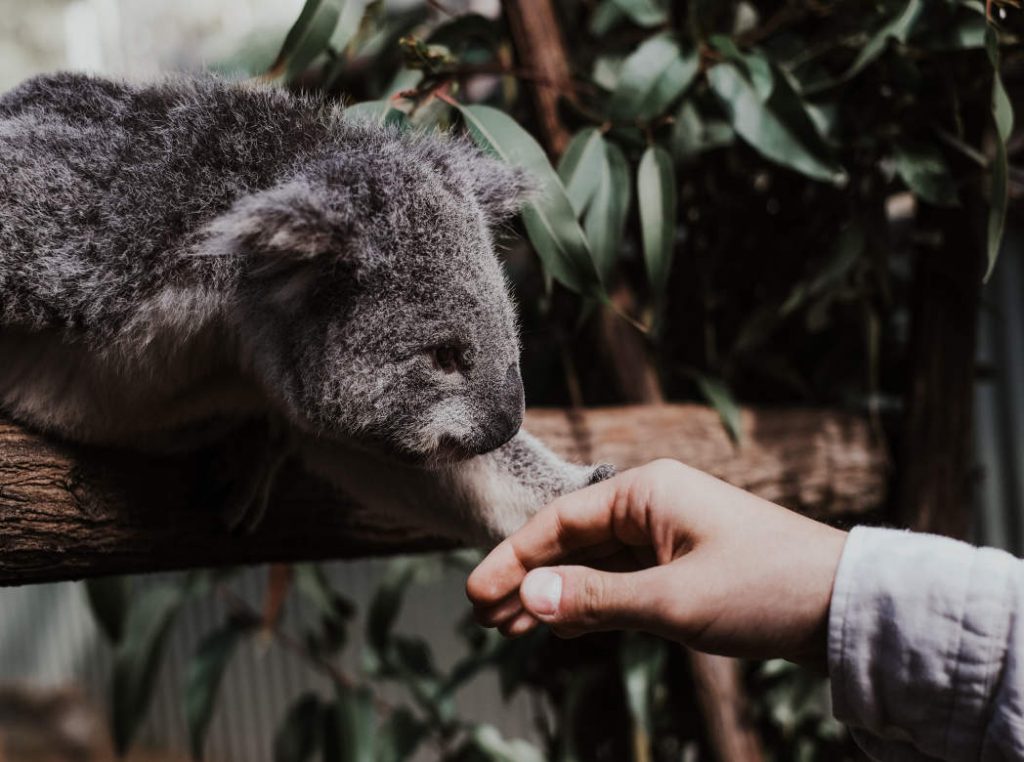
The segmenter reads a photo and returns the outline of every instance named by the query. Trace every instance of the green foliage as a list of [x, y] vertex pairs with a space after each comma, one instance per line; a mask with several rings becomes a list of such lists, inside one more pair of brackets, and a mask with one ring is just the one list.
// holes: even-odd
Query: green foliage
[[995, 264], [1003, 234], [1008, 203], [1008, 161], [1006, 144], [1012, 132], [1014, 116], [1012, 104], [1007, 94], [1000, 75], [999, 66], [1000, 55], [997, 36], [993, 28], [988, 28], [986, 35], [986, 48], [989, 60], [993, 66], [992, 99], [991, 107], [995, 126], [995, 137], [996, 153], [991, 165], [990, 207], [987, 244], [988, 260], [986, 278], [990, 275]]
[[699, 70], [699, 59], [695, 49], [682, 50], [678, 42], [670, 35], [657, 35], [645, 41], [628, 57], [624, 60], [608, 105], [608, 115], [615, 120], [635, 120], [648, 121], [662, 114], [686, 89], [693, 81]]
[[488, 106], [459, 106], [459, 110], [471, 135], [480, 147], [512, 164], [529, 170], [540, 186], [537, 199], [528, 202], [522, 214], [528, 234], [548, 273], [562, 284], [581, 295], [599, 296], [602, 291], [591, 248], [576, 218], [573, 207], [559, 178], [536, 140], [504, 112]]
[[677, 186], [673, 161], [667, 150], [659, 146], [651, 146], [645, 150], [637, 171], [637, 181], [642, 243], [648, 279], [654, 296], [655, 304], [658, 313], [666, 296], [669, 272], [674, 249], [676, 230]]
[[809, 150], [785, 121], [780, 111], [770, 107], [769, 100], [774, 90], [774, 83], [768, 83], [759, 88], [734, 64], [724, 63], [713, 67], [708, 75], [711, 88], [717, 96], [735, 132], [765, 157], [806, 175], [812, 179], [837, 183], [845, 182], [846, 176], [842, 169], [817, 157]]
[[89, 605], [97, 623], [106, 637], [113, 642], [118, 642], [122, 636], [130, 598], [130, 580], [125, 577], [103, 577], [88, 579], [84, 583]]
[[184, 713], [189, 733], [191, 752], [194, 759], [202, 759], [206, 736], [213, 713], [218, 690], [230, 660], [242, 639], [254, 631], [256, 622], [240, 617], [232, 617], [221, 628], [213, 631], [201, 642], [186, 673], [184, 691]]
[[320, 698], [314, 693], [305, 693], [296, 700], [286, 714], [275, 736], [274, 749], [274, 762], [307, 762], [314, 757], [321, 745], [323, 718], [329, 710], [322, 706]]
[[186, 598], [186, 588], [182, 586], [162, 585], [150, 589], [133, 600], [126, 619], [123, 635], [116, 647], [113, 672], [112, 708], [113, 737], [117, 750], [123, 754], [129, 747], [150, 704], [164, 645], [175, 617]]
[[657, 684], [663, 672], [668, 644], [655, 638], [637, 633], [628, 633], [624, 638], [621, 651], [622, 673], [633, 729], [635, 755], [638, 762], [651, 759], [651, 748], [654, 737], [655, 724], [654, 719]]

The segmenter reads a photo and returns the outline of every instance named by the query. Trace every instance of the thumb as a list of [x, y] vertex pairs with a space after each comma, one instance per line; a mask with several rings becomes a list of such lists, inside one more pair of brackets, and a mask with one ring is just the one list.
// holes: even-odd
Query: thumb
[[537, 619], [550, 625], [559, 636], [573, 636], [589, 632], [616, 629], [649, 629], [659, 619], [661, 606], [656, 600], [656, 592], [664, 587], [658, 584], [658, 568], [653, 568], [631, 573], [612, 573], [581, 566], [561, 566], [535, 569], [527, 574], [520, 587], [520, 598], [525, 609]]

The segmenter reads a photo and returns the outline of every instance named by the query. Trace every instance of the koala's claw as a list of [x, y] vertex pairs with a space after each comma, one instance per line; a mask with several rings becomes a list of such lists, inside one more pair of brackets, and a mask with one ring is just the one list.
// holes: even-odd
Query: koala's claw
[[610, 464], [600, 464], [595, 466], [591, 474], [588, 483], [587, 481], [588, 486], [604, 481], [616, 475], [617, 471], [616, 467]]

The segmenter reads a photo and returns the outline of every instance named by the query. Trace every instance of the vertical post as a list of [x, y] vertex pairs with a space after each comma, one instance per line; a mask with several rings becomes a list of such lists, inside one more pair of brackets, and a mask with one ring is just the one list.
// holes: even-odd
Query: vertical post
[[962, 214], [923, 212], [923, 221], [942, 230], [942, 248], [918, 253], [912, 296], [912, 323], [900, 472], [898, 519], [913, 529], [964, 538], [969, 530], [973, 465], [972, 429], [977, 321], [984, 249], [975, 232], [968, 209]]
[[[551, 0], [504, 0], [504, 9], [516, 48], [519, 65], [531, 67], [535, 82], [531, 88], [545, 146], [551, 156], [559, 156], [568, 142], [569, 134], [558, 116], [558, 97], [572, 77], [564, 39]], [[751, 723], [738, 661], [689, 651], [692, 675], [696, 686], [697, 700], [704, 715], [709, 739], [719, 762], [761, 762], [764, 758], [759, 736]], [[641, 336], [617, 316], [606, 311], [603, 316], [602, 333], [607, 353], [615, 358], [615, 376], [627, 403], [659, 403], [664, 401], [661, 388]], [[621, 308], [633, 296], [624, 290], [612, 295]]]

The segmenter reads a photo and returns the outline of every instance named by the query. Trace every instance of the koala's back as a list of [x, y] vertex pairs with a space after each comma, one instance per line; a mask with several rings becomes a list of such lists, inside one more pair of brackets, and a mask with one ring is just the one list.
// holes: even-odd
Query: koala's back
[[342, 131], [336, 110], [274, 90], [229, 83], [212, 77], [171, 79], [151, 85], [136, 85], [73, 74], [59, 74], [30, 80], [0, 98], [0, 326], [96, 330], [102, 325], [115, 331], [150, 290], [188, 277], [215, 278], [226, 265], [180, 256], [200, 227], [243, 195], [271, 186], [303, 155], [340, 139]]

